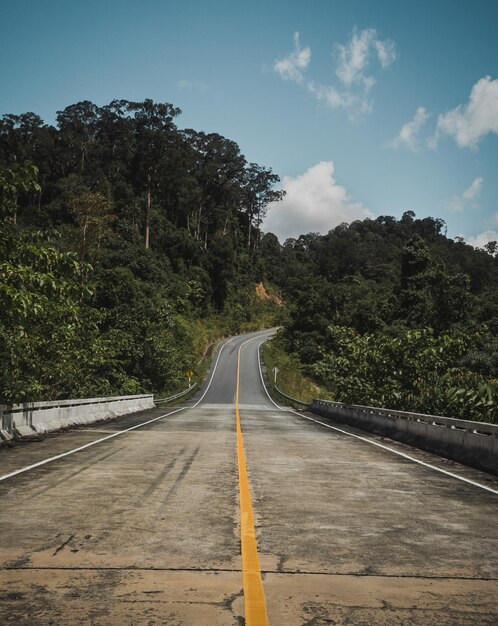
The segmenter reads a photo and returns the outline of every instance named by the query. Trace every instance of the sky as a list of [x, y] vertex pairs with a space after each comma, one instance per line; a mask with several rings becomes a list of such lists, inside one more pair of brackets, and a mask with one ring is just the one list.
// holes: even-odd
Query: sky
[[475, 246], [498, 238], [498, 0], [263, 0], [174, 0], [15, 0], [0, 0], [0, 114], [34, 111], [48, 123], [55, 123], [56, 112], [84, 99], [103, 106], [115, 98], [141, 101], [147, 98], [181, 107], [178, 127], [218, 133], [237, 142], [248, 161], [269, 167], [278, 175], [287, 194], [282, 202], [271, 207], [262, 228], [276, 233], [281, 241], [309, 232], [325, 233], [339, 223], [387, 214], [398, 217], [410, 209], [419, 217], [433, 216], [446, 221], [448, 237], [462, 236]]

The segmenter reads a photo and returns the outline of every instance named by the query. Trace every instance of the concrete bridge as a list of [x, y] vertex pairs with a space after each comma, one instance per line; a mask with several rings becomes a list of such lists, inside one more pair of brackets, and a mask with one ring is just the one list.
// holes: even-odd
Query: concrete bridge
[[0, 449], [0, 623], [21, 625], [76, 624], [109, 625], [307, 625], [497, 625], [498, 619], [498, 478], [410, 446], [311, 414], [279, 409], [268, 396], [261, 377], [257, 348], [269, 334], [262, 332], [230, 339], [218, 349], [211, 373], [193, 400], [167, 409], [157, 407]]

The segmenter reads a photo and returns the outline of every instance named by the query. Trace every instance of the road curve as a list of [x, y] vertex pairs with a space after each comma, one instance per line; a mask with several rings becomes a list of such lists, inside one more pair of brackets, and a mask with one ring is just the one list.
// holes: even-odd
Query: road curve
[[[496, 522], [498, 496], [440, 472], [438, 468], [497, 489], [495, 478], [401, 444], [364, 434], [365, 441], [347, 435], [360, 432], [346, 426], [341, 433], [273, 405], [262, 383], [258, 361], [258, 346], [270, 334], [266, 331], [236, 337], [219, 346], [213, 360], [216, 365], [194, 399], [178, 407], [160, 408], [0, 449], [0, 475], [5, 476], [64, 453], [57, 459], [0, 481], [0, 624], [38, 624], [147, 625], [172, 624], [241, 625], [253, 590], [243, 585], [236, 421], [237, 363], [240, 351], [238, 407], [254, 523], [260, 574], [269, 624], [318, 626], [329, 624], [495, 625], [498, 621], [498, 528]], [[430, 468], [371, 444], [371, 440], [435, 466]], [[96, 444], [76, 452], [71, 451], [89, 443]]]

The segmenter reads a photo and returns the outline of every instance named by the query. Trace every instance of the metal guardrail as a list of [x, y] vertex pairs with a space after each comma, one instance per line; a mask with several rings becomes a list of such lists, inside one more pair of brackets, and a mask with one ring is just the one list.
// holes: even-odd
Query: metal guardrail
[[295, 403], [306, 407], [307, 405], [308, 407], [309, 403], [303, 401], [292, 397], [286, 394], [280, 390], [277, 386], [278, 385], [274, 385], [274, 390], [286, 399], [291, 401]]
[[197, 386], [197, 383], [194, 383], [191, 385], [185, 390], [179, 393], [167, 398], [159, 399], [154, 399], [155, 404], [156, 403], [166, 403], [182, 397], [187, 394], [194, 388]]
[[460, 430], [471, 433], [490, 436], [498, 438], [498, 425], [455, 418], [425, 414], [421, 414], [405, 411], [360, 405], [347, 404], [338, 402], [321, 400], [314, 400], [312, 404], [320, 406], [334, 406], [338, 408], [349, 410], [355, 410], [365, 414], [374, 414], [392, 418], [401, 418], [410, 421], [429, 424], [429, 425], [447, 428], [454, 430]]

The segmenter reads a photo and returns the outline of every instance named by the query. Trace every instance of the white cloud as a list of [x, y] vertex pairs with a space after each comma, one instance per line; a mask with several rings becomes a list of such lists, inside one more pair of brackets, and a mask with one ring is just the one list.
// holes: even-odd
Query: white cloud
[[365, 74], [365, 71], [369, 65], [372, 56], [377, 56], [381, 66], [384, 69], [390, 66], [396, 58], [396, 51], [394, 42], [389, 40], [383, 41], [378, 39], [376, 30], [371, 28], [360, 31], [354, 28], [351, 40], [348, 45], [337, 44], [336, 49], [338, 60], [338, 66], [336, 73], [342, 83], [347, 86], [351, 86], [355, 83], [361, 83], [368, 92], [373, 85], [373, 78]]
[[431, 143], [434, 148], [442, 134], [452, 136], [459, 147], [477, 148], [479, 141], [486, 135], [490, 133], [498, 134], [498, 79], [492, 80], [490, 76], [486, 76], [478, 81], [472, 88], [469, 101], [465, 106], [460, 105], [444, 114], [439, 115], [436, 133]]
[[467, 243], [477, 248], [483, 248], [488, 242], [493, 241], [498, 241], [498, 232], [494, 230], [487, 230], [475, 236], [466, 238], [466, 243]]
[[369, 217], [373, 217], [373, 213], [362, 205], [351, 201], [345, 188], [337, 184], [334, 178], [334, 163], [329, 161], [323, 161], [311, 167], [304, 173], [295, 177], [284, 177], [282, 187], [286, 191], [286, 195], [282, 201], [270, 205], [268, 214], [263, 224], [263, 229], [267, 232], [274, 232], [282, 242], [288, 238], [311, 232], [325, 233], [339, 224]]
[[414, 152], [418, 151], [419, 145], [418, 134], [426, 122], [429, 116], [425, 108], [423, 107], [418, 107], [413, 119], [403, 125], [399, 133], [390, 146], [396, 149], [400, 148], [404, 148]]
[[[377, 60], [382, 69], [388, 68], [396, 58], [396, 48], [394, 42], [390, 40], [379, 40], [376, 29], [359, 30], [355, 28], [348, 44], [344, 45], [338, 43], [335, 47], [335, 57], [337, 62], [336, 73], [338, 80], [337, 85], [323, 85], [310, 81], [307, 86], [310, 93], [327, 106], [333, 109], [342, 109], [346, 111], [350, 118], [354, 119], [372, 110], [372, 102], [369, 94], [376, 83], [376, 78], [368, 71], [373, 61]], [[311, 59], [310, 47], [302, 48], [297, 31], [294, 35], [294, 51], [274, 64], [274, 69], [283, 79], [303, 83], [304, 73], [307, 69]]]
[[273, 69], [285, 80], [291, 80], [300, 83], [303, 79], [303, 75], [309, 64], [311, 57], [311, 51], [309, 47], [301, 48], [299, 33], [295, 31], [294, 36], [294, 51], [284, 58], [276, 62]]
[[477, 177], [471, 184], [463, 193], [463, 198], [470, 201], [476, 198], [479, 194], [481, 190], [483, 181], [484, 179], [481, 177]]
[[465, 209], [472, 208], [477, 209], [479, 206], [477, 199], [481, 191], [484, 180], [482, 177], [476, 177], [467, 189], [460, 195], [453, 196], [449, 203], [449, 207], [453, 210], [458, 211], [462, 211]]
[[200, 81], [196, 81], [180, 80], [178, 83], [178, 88], [182, 91], [186, 91], [195, 92], [203, 94], [207, 91], [208, 87], [204, 82]]
[[324, 102], [330, 109], [342, 109], [348, 113], [349, 117], [353, 120], [360, 116], [371, 112], [372, 108], [372, 101], [364, 94], [356, 94], [349, 90], [339, 90], [332, 86], [316, 85], [313, 83], [309, 83], [308, 86], [309, 91], [314, 94], [317, 100]]
[[386, 41], [375, 40], [374, 44], [376, 49], [379, 61], [381, 65], [384, 69], [390, 66], [397, 58], [397, 54], [395, 44], [392, 40], [384, 40]]
[[350, 41], [347, 45], [337, 44], [335, 48], [337, 63], [336, 74], [340, 82], [340, 87], [310, 84], [309, 88], [319, 101], [322, 101], [332, 109], [343, 108], [353, 120], [371, 111], [373, 107], [370, 93], [377, 81], [368, 71], [373, 59], [377, 58], [382, 69], [388, 68], [396, 58], [396, 50], [394, 42], [390, 40], [381, 41], [378, 37], [375, 29], [367, 29], [360, 31], [354, 28]]

